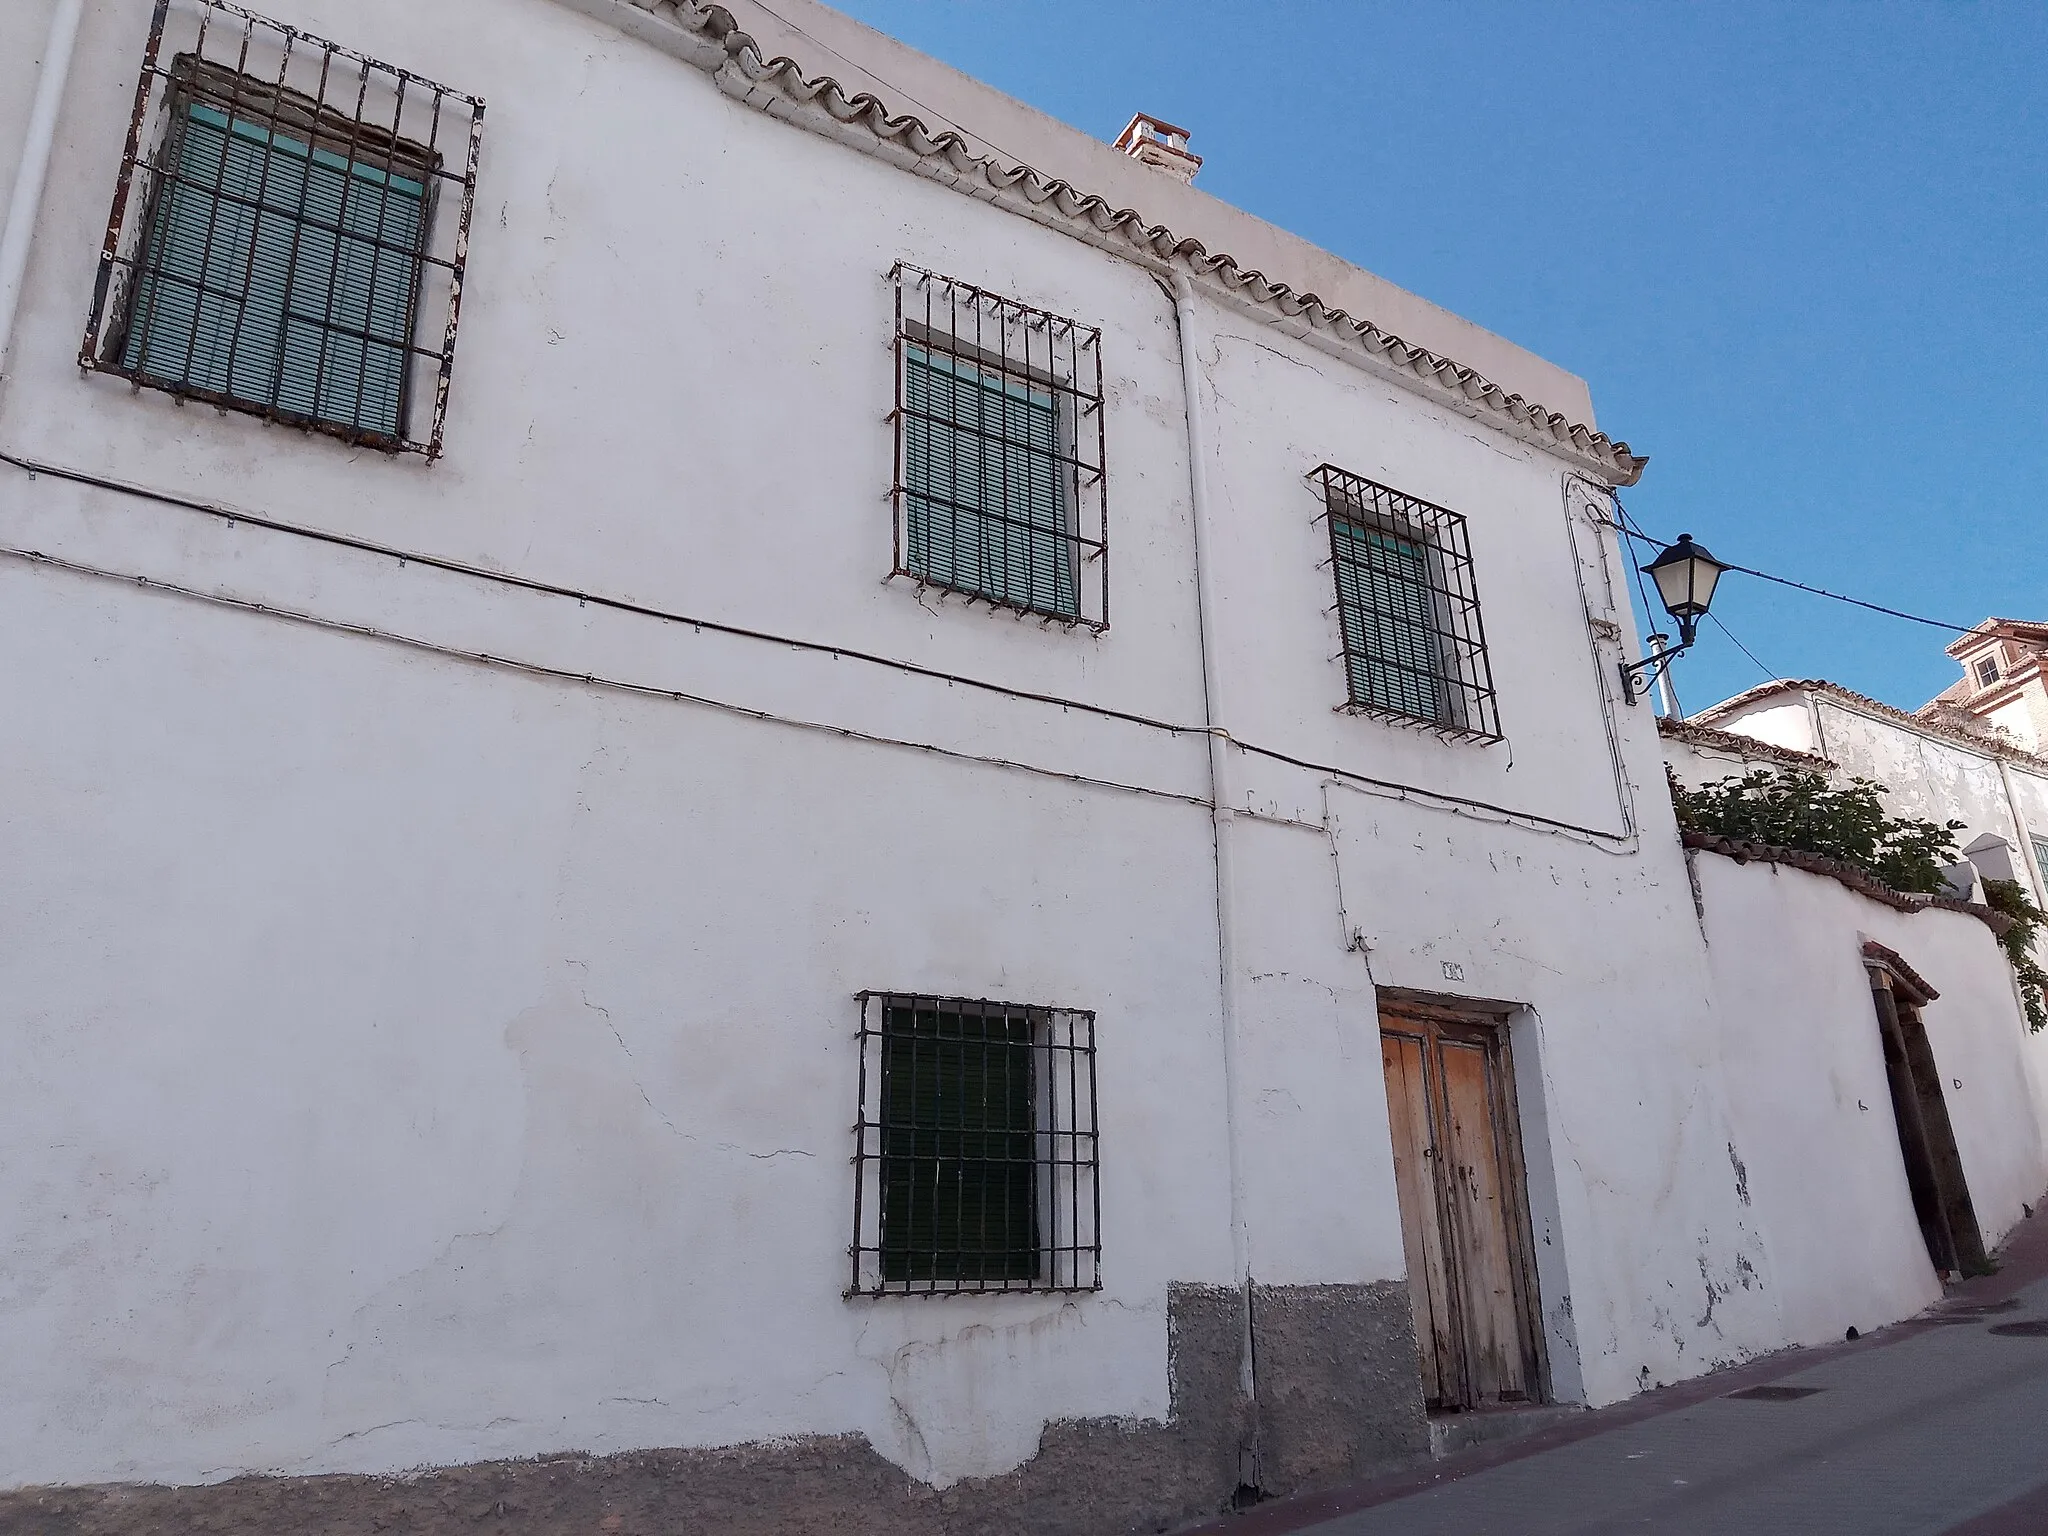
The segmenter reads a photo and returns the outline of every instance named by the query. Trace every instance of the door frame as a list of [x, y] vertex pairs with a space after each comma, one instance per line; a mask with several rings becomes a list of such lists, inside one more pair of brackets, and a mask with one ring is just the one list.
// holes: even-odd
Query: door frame
[[[1524, 1010], [1521, 1005], [1381, 987], [1377, 992], [1379, 1033], [1423, 1038], [1425, 1065], [1434, 1058], [1427, 1042], [1440, 1037], [1483, 1046], [1488, 1060], [1500, 1188], [1517, 1317], [1522, 1333], [1523, 1370], [1529, 1386], [1527, 1403], [1532, 1406], [1552, 1401], [1548, 1342], [1542, 1320], [1527, 1176], [1511, 1036], [1513, 1018]], [[1447, 1299], [1457, 1343], [1456, 1371], [1465, 1412], [1475, 1408], [1457, 1235], [1459, 1223], [1440, 1159], [1431, 1159], [1430, 1183], [1445, 1254]], [[1433, 1133], [1441, 1089], [1433, 1070], [1427, 1077]], [[1412, 1285], [1419, 1282], [1405, 1244]]]

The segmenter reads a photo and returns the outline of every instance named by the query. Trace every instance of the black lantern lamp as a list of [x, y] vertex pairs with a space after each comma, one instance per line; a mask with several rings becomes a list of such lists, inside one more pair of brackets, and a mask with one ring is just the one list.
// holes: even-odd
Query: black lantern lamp
[[1694, 645], [1698, 621], [1707, 614], [1719, 578], [1727, 568], [1685, 533], [1642, 569], [1654, 580], [1662, 602], [1679, 627], [1680, 644], [1667, 650], [1660, 647], [1642, 661], [1620, 668], [1625, 698], [1632, 705], [1668, 667], [1671, 659]]

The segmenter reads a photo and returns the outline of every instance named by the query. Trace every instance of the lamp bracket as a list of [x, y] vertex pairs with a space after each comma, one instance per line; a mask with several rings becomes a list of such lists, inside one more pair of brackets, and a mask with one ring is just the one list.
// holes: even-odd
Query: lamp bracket
[[1659, 650], [1635, 663], [1618, 663], [1618, 669], [1625, 703], [1632, 706], [1641, 698], [1647, 696], [1656, 681], [1664, 675], [1673, 659], [1690, 648], [1695, 641], [1688, 635], [1678, 646]]

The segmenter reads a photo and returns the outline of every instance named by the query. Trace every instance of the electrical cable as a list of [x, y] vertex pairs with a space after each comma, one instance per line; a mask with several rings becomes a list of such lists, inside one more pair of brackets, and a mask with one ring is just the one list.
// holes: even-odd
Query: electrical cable
[[[1723, 570], [1752, 577], [1858, 607], [1884, 615], [1959, 634], [1974, 633], [1976, 626], [1959, 626], [1837, 593], [1788, 578], [1737, 565], [1724, 565]], [[1668, 545], [1644, 533], [1624, 511], [1622, 515], [1627, 525], [1621, 528], [1625, 535], [1641, 543], [1661, 549]]]
[[[860, 662], [1016, 699], [1071, 710], [1182, 736], [1209, 736], [1203, 726], [1180, 725], [1112, 707], [1022, 689], [833, 644], [791, 637], [699, 617], [301, 525], [26, 458], [0, 448], [0, 460], [32, 477], [40, 475], [211, 516], [230, 524], [245, 523], [271, 531], [521, 590], [712, 632]], [[1635, 834], [1585, 826], [1304, 759], [1238, 739], [1219, 727], [1216, 732], [1240, 751], [1452, 812], [1462, 809], [1485, 812], [1529, 829], [1564, 835], [1599, 846], [1631, 844]], [[385, 638], [492, 664], [520, 667], [545, 675], [662, 696], [771, 719], [779, 718], [741, 706], [652, 686], [590, 678], [581, 673], [461, 651], [396, 635]], [[221, 598], [145, 578], [81, 567], [84, 571], [247, 609], [296, 617], [315, 625], [352, 631], [360, 627], [311, 615], [294, 615], [243, 599]], [[973, 757], [927, 744], [874, 738], [884, 744], [915, 747], [943, 755]], [[858, 731], [794, 720], [786, 722], [858, 738]], [[8, 553], [54, 565], [63, 563], [37, 551], [3, 550]], [[1166, 793], [1102, 780], [1104, 786], [1142, 793]], [[1012, 764], [1028, 771], [1060, 776], [1057, 771]]]
[[1771, 681], [1783, 681], [1781, 675], [1773, 671], [1758, 658], [1739, 640], [1719, 617], [1710, 612], [1706, 616], [1738, 650], [1762, 671]]
[[[1642, 567], [1630, 562], [1646, 622], [1654, 625], [1656, 610], [1651, 604]], [[1627, 535], [1634, 526], [1634, 520], [1622, 503], [1617, 492], [1612, 498], [1614, 507], [1620, 520], [1620, 530]], [[1644, 537], [1638, 528], [1633, 536]]]
[[1203, 735], [1204, 727], [1179, 725], [1111, 707], [1017, 688], [833, 644], [782, 635], [696, 616], [348, 536], [21, 458], [0, 448], [0, 460], [33, 476], [40, 474], [175, 507], [339, 547], [550, 596], [572, 599], [581, 604], [692, 627], [698, 630], [786, 646], [797, 650], [847, 659], [1014, 698], [1082, 712], [1176, 734]]
[[875, 745], [891, 746], [1101, 788], [1170, 800], [1209, 809], [1212, 803], [1198, 796], [1102, 778], [900, 738], [775, 713], [704, 695], [453, 646], [403, 633], [191, 587], [138, 574], [115, 571], [17, 547], [0, 544], [0, 555], [54, 568], [323, 629], [368, 638], [465, 661], [588, 686], [693, 704], [763, 722], [809, 730]]

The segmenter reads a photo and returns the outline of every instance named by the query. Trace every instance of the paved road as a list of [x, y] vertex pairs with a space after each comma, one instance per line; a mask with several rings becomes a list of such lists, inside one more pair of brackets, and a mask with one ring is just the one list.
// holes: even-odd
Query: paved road
[[[1714, 1398], [1304, 1529], [1322, 1536], [1611, 1536], [1641, 1531], [1686, 1536], [1748, 1536], [1775, 1531], [1820, 1536], [1935, 1536], [2048, 1483], [2048, 1336], [2000, 1337], [1979, 1322], [1935, 1327], [1881, 1347], [1841, 1356], [1770, 1384], [1816, 1390], [1794, 1400]], [[1996, 1322], [2048, 1316], [2048, 1281], [2028, 1289], [2018, 1311], [1994, 1315]], [[2014, 1530], [2048, 1531], [2048, 1500], [2035, 1523]]]
[[[1247, 1536], [1539, 1536], [1791, 1536], [2048, 1536], [2048, 1256], [2048, 1210], [2009, 1245], [2001, 1274], [1958, 1287], [1933, 1314], [1852, 1344], [1790, 1354], [1592, 1414], [1520, 1445], [1482, 1449], [1423, 1470], [1296, 1501], [1264, 1506], [1207, 1529]], [[2032, 1322], [2039, 1331], [1997, 1332]], [[1734, 1397], [1761, 1384], [1767, 1395]]]

